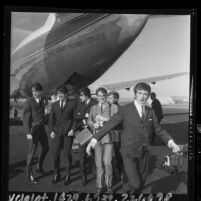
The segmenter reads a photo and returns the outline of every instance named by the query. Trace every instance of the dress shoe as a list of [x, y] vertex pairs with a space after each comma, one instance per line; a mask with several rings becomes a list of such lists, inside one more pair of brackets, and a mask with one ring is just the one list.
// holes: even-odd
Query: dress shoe
[[112, 194], [113, 194], [113, 191], [111, 187], [108, 187], [107, 189], [107, 193]]
[[52, 184], [56, 184], [60, 179], [60, 175], [58, 174], [57, 173], [54, 177], [53, 182], [52, 180]]
[[136, 193], [136, 189], [130, 184], [126, 183], [127, 184], [123, 184], [123, 187], [122, 185], [124, 192], [124, 193], [129, 194], [135, 194]]
[[87, 184], [87, 179], [85, 175], [83, 178], [82, 176], [82, 184], [85, 185]]
[[28, 173], [28, 178], [31, 183], [36, 184], [38, 183], [37, 179], [35, 179], [32, 173]]
[[98, 194], [100, 194], [104, 192], [104, 189], [102, 188], [98, 188], [97, 191]]
[[64, 183], [64, 185], [66, 185], [70, 184], [70, 176], [66, 176]]
[[44, 168], [38, 168], [35, 170], [37, 173], [44, 174], [46, 172], [42, 169]]
[[127, 183], [128, 179], [127, 181], [127, 178], [125, 174], [121, 174], [121, 180], [123, 183]]

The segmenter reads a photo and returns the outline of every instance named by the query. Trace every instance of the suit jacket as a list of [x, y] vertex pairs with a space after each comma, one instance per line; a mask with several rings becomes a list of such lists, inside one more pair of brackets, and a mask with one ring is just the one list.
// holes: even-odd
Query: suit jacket
[[[110, 136], [113, 142], [118, 142], [119, 144], [120, 140], [120, 135], [122, 128], [121, 130], [121, 125], [116, 126], [110, 133]], [[118, 111], [120, 107], [120, 105], [119, 104], [115, 104], [118, 106]]]
[[[89, 112], [88, 124], [91, 129], [92, 131], [93, 129], [93, 134], [97, 133], [100, 129], [94, 129], [94, 128], [93, 124], [96, 123], [96, 116], [99, 115], [100, 115], [106, 118], [110, 119], [110, 117], [114, 115], [118, 110], [118, 106], [113, 104], [110, 106], [107, 102], [104, 104], [105, 108], [104, 106], [103, 112], [101, 112], [101, 108], [100, 108], [99, 104], [97, 104], [91, 107], [90, 114]], [[109, 132], [105, 133], [106, 136], [102, 138], [100, 142], [101, 144], [108, 143], [112, 143], [112, 140], [110, 136]], [[106, 123], [107, 125], [107, 122]]]
[[28, 134], [32, 133], [32, 128], [35, 126], [40, 125], [44, 125], [45, 119], [45, 101], [43, 97], [41, 97], [41, 100], [39, 104], [34, 97], [30, 97], [30, 99], [29, 97], [25, 103], [23, 113], [23, 123], [24, 129], [27, 135]]
[[153, 100], [151, 105], [153, 110], [154, 110], [158, 120], [159, 123], [163, 117], [163, 114], [162, 107], [158, 99], [154, 99], [156, 100]]
[[118, 111], [107, 123], [99, 132], [94, 135], [95, 139], [99, 140], [115, 127], [120, 124], [122, 125], [121, 140], [121, 153], [130, 157], [142, 157], [143, 152], [144, 154], [144, 149], [149, 149], [150, 143], [150, 139], [153, 132], [155, 130], [156, 135], [158, 135], [163, 141], [163, 142], [167, 144], [167, 143], [171, 138], [167, 132], [161, 128], [160, 124], [158, 122], [154, 110], [147, 106], [145, 108], [145, 117], [142, 121], [137, 110], [133, 102], [129, 104], [121, 107], [120, 107]]
[[67, 136], [68, 132], [68, 131], [73, 130], [74, 132], [75, 128], [74, 113], [75, 113], [76, 105], [75, 101], [66, 101], [66, 103], [62, 110], [60, 107], [60, 101], [58, 101], [53, 103], [51, 109], [49, 117], [49, 123], [48, 128], [49, 126], [49, 132], [50, 132], [54, 131], [56, 136]]
[[75, 114], [76, 128], [76, 130], [82, 130], [84, 125], [88, 122], [87, 121], [90, 111], [90, 109], [93, 105], [97, 104], [97, 101], [96, 100], [91, 98], [89, 102], [87, 103], [89, 104], [87, 104], [80, 102], [78, 103]]

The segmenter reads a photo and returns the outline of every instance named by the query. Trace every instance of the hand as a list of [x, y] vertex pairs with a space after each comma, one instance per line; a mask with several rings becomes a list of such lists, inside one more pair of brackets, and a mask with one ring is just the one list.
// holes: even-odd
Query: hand
[[108, 121], [110, 119], [102, 116], [101, 116], [100, 120], [103, 121]]
[[99, 122], [101, 117], [101, 115], [97, 115], [95, 119], [96, 119], [96, 122]]
[[68, 136], [73, 136], [73, 130], [71, 130], [68, 132]]
[[93, 125], [95, 129], [101, 128], [100, 127], [100, 125], [98, 123], [94, 123]]
[[52, 131], [50, 135], [51, 138], [54, 138], [55, 137], [55, 133]]
[[104, 117], [101, 115], [97, 115], [96, 118], [96, 122], [103, 121], [108, 121], [110, 119], [105, 117]]
[[30, 134], [26, 134], [27, 140], [32, 140], [32, 135]]
[[171, 148], [174, 153], [176, 153], [180, 151], [179, 147], [172, 139], [168, 141], [168, 147]]
[[95, 149], [94, 148], [97, 143], [97, 140], [93, 138], [92, 138], [88, 145], [87, 146], [86, 151], [88, 155], [91, 155], [91, 149]]

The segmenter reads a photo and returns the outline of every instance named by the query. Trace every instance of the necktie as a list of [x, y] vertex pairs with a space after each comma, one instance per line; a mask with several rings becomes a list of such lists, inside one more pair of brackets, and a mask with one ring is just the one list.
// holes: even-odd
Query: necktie
[[101, 104], [101, 113], [103, 113], [103, 104]]
[[61, 101], [60, 108], [63, 109], [63, 101]]
[[145, 113], [145, 105], [142, 105], [142, 118], [144, 121]]

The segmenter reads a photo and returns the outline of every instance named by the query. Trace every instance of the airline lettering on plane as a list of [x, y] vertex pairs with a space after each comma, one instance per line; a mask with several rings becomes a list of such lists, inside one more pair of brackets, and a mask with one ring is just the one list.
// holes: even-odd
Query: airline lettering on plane
[[46, 58], [52, 55], [60, 53], [66, 50], [67, 49], [72, 49], [70, 50], [77, 48], [82, 47], [86, 45], [92, 45], [98, 42], [106, 40], [105, 39], [104, 33], [99, 33], [95, 35], [87, 38], [82, 39], [72, 43], [71, 42], [69, 43], [64, 44], [64, 43], [61, 45], [55, 48], [50, 48], [46, 53], [45, 58]]
[[[47, 51], [43, 52], [39, 52], [31, 57], [31, 58], [27, 60], [27, 59], [24, 60], [19, 67], [14, 73], [16, 76], [17, 80], [21, 80], [23, 72], [25, 73], [26, 72], [31, 68], [34, 63], [37, 63], [37, 67], [38, 66], [42, 65], [43, 62], [41, 61], [48, 59], [48, 57], [50, 57], [56, 54], [60, 54], [67, 49], [71, 49], [72, 50], [76, 48], [94, 44], [98, 42], [106, 40], [103, 32], [102, 32], [100, 33], [99, 33], [90, 37], [85, 38], [80, 40], [73, 43], [61, 43], [55, 47], [49, 48]], [[17, 75], [20, 71], [21, 72], [20, 75]]]
[[63, 44], [61, 45], [60, 45], [55, 48], [56, 47], [52, 48], [51, 48], [47, 50], [45, 56], [44, 54], [44, 59], [47, 59], [48, 57], [62, 52], [66, 49], [64, 44]]
[[96, 35], [85, 39], [85, 44], [88, 45], [89, 44], [90, 45], [97, 42], [105, 40], [105, 38], [104, 33], [100, 33]]
[[67, 47], [70, 49], [72, 49], [80, 47], [87, 45], [91, 45], [96, 43], [97, 42], [105, 40], [105, 38], [104, 33], [99, 33], [95, 35], [81, 40], [77, 41], [73, 43], [67, 44]]

